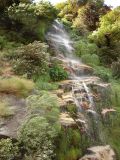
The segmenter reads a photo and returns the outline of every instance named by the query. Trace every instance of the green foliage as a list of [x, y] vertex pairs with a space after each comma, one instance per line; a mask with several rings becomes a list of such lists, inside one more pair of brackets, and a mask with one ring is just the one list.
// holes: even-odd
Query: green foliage
[[0, 102], [0, 117], [8, 117], [13, 115], [14, 113], [15, 112], [11, 110], [13, 109], [9, 108], [9, 105], [5, 102]]
[[43, 91], [42, 93], [41, 91], [39, 95], [32, 95], [27, 98], [27, 104], [29, 111], [30, 109], [31, 115], [37, 115], [44, 116], [49, 122], [50, 123], [56, 123], [57, 125], [58, 121], [59, 113], [59, 109], [58, 105], [57, 96], [56, 96], [53, 94], [51, 94], [48, 92]]
[[111, 80], [112, 75], [110, 69], [106, 68], [102, 66], [96, 66], [94, 69], [94, 75], [95, 75], [99, 77], [103, 80], [107, 82], [109, 82], [110, 78]]
[[100, 61], [98, 55], [94, 54], [90, 55], [92, 54], [84, 54], [86, 55], [82, 55], [81, 58], [83, 62], [87, 64], [92, 66], [96, 66], [100, 64]]
[[91, 36], [90, 37], [91, 39], [99, 45], [101, 46], [102, 45], [109, 46], [113, 43], [120, 40], [120, 24], [119, 26], [120, 20], [120, 7], [119, 7], [115, 9], [110, 12], [109, 12], [104, 16], [100, 19], [100, 26], [97, 31], [93, 32]]
[[18, 4], [21, 2], [24, 3], [31, 3], [33, 1], [31, 0], [13, 0], [15, 1], [11, 0], [0, 0], [0, 10], [2, 11], [13, 4], [13, 3]]
[[82, 152], [80, 147], [81, 141], [80, 131], [76, 129], [66, 128], [68, 129], [62, 129], [57, 141], [56, 153], [57, 157], [56, 156], [57, 160], [75, 160], [79, 158], [81, 156]]
[[[30, 33], [33, 38], [36, 37], [36, 39], [43, 40], [45, 39], [45, 34], [49, 26], [51, 21], [53, 21], [56, 17], [57, 12], [55, 8], [52, 6], [50, 2], [44, 1], [40, 1], [39, 4], [31, 3], [32, 4], [19, 3], [19, 5], [14, 4], [8, 8], [8, 14], [11, 21], [13, 21], [17, 22], [17, 25], [20, 25], [20, 23], [22, 27], [23, 37], [28, 38], [24, 35], [29, 36]], [[30, 28], [29, 26], [30, 23]], [[29, 38], [31, 38], [30, 36]]]
[[23, 46], [18, 48], [12, 52], [6, 57], [14, 60], [13, 63], [13, 68], [16, 74], [21, 75], [22, 75], [26, 74], [28, 78], [31, 78], [33, 76], [38, 76], [42, 74], [44, 74], [48, 71], [48, 67], [49, 55], [47, 51], [48, 46], [44, 43], [41, 43], [37, 41], [34, 42]]
[[7, 49], [11, 49], [16, 47], [20, 44], [18, 44], [14, 42], [9, 42], [5, 36], [0, 36], [0, 50]]
[[99, 19], [100, 16], [106, 14], [109, 9], [110, 11], [109, 7], [105, 6], [104, 5], [103, 1], [88, 1], [88, 3], [82, 7], [78, 9], [78, 15], [73, 22], [73, 27], [80, 29], [78, 30], [83, 30], [80, 32], [84, 32], [84, 33], [88, 31], [92, 31], [96, 29], [98, 25]]
[[54, 152], [55, 146], [54, 147], [54, 142], [60, 130], [59, 117], [59, 110], [56, 96], [51, 94], [48, 92], [41, 92], [37, 95], [33, 95], [28, 97], [27, 100], [27, 104], [30, 115], [29, 119], [26, 122], [22, 127], [20, 130], [19, 135], [19, 139], [23, 146], [26, 151], [26, 159], [30, 159], [28, 158], [39, 160], [50, 160], [55, 156]]
[[14, 4], [8, 8], [8, 11], [9, 17], [13, 19], [21, 22], [25, 24], [25, 25], [29, 25], [29, 23], [34, 24], [40, 19], [38, 18], [44, 18], [49, 20], [53, 20], [54, 19], [56, 15], [56, 11], [54, 7], [50, 3], [46, 1], [47, 2], [40, 1], [40, 3], [38, 4], [33, 3], [31, 4], [19, 3], [21, 4], [17, 5]]
[[76, 117], [77, 113], [77, 109], [75, 105], [67, 105], [67, 110], [71, 115], [72, 117]]
[[57, 81], [64, 80], [68, 78], [68, 75], [66, 71], [60, 66], [56, 64], [52, 64], [54, 65], [49, 69], [49, 73], [51, 78], [53, 81]]
[[113, 106], [117, 108], [118, 110], [119, 111], [120, 111], [120, 107], [119, 109], [120, 103], [120, 85], [119, 81], [112, 80], [114, 81], [111, 81], [112, 92], [111, 99], [112, 97], [112, 102]]
[[[35, 40], [40, 40], [45, 41], [45, 36], [46, 32], [54, 19], [56, 18], [57, 13], [56, 9], [52, 6], [50, 2], [44, 1], [40, 1], [40, 3], [39, 4], [33, 3], [29, 3], [28, 4], [29, 0], [8, 0], [8, 2], [5, 0], [2, 1], [4, 2], [0, 2], [0, 7], [1, 9], [1, 4], [3, 5], [2, 16], [1, 14], [0, 21], [0, 33], [3, 32], [2, 34], [3, 36], [6, 35], [7, 39], [10, 41], [15, 41], [15, 42], [27, 44], [34, 41]], [[8, 6], [8, 8], [4, 8]]]
[[120, 133], [119, 127], [120, 121], [120, 82], [118, 81], [112, 80], [111, 83], [112, 92], [111, 97], [112, 104], [114, 108], [115, 110], [116, 108], [116, 112], [114, 118], [112, 122], [112, 125], [108, 126], [107, 126], [106, 130], [106, 134], [107, 142], [108, 143], [112, 146], [116, 153], [117, 159], [120, 159], [120, 145], [119, 140], [120, 142], [120, 135], [119, 137]]
[[78, 55], [84, 63], [94, 66], [98, 65], [100, 64], [100, 60], [98, 55], [99, 53], [99, 48], [95, 45], [97, 44], [91, 43], [89, 43], [87, 39], [81, 37], [81, 40], [75, 42], [75, 51], [76, 55]]
[[113, 76], [117, 79], [120, 78], [120, 60], [119, 58], [117, 62], [113, 62], [112, 65], [112, 72]]
[[38, 116], [40, 117], [35, 117], [27, 121], [22, 127], [20, 131], [19, 140], [24, 146], [27, 152], [27, 155], [30, 155], [36, 157], [36, 159], [41, 160], [51, 160], [51, 159], [54, 155], [53, 151], [54, 147], [53, 145], [53, 141], [57, 134], [54, 128], [55, 127], [50, 126], [46, 119], [42, 117]]
[[0, 78], [0, 91], [1, 93], [12, 94], [19, 96], [23, 96], [23, 97], [28, 95], [34, 88], [34, 83], [32, 81], [21, 78], [16, 77], [13, 77], [9, 78]]
[[109, 64], [110, 64], [114, 61], [118, 61], [117, 60], [120, 55], [120, 24], [119, 26], [120, 20], [120, 7], [117, 8], [109, 12], [104, 16], [100, 19], [100, 27], [88, 37], [99, 46], [101, 50], [99, 54], [102, 62]]
[[85, 35], [90, 31], [92, 31], [96, 29], [98, 25], [99, 19], [100, 16], [105, 14], [111, 9], [108, 6], [104, 5], [104, 4], [103, 0], [96, 1], [92, 0], [78, 0], [70, 1], [72, 0], [67, 0], [67, 1], [63, 3], [59, 3], [56, 7], [60, 12], [58, 16], [63, 20], [70, 23], [70, 22], [72, 23], [72, 27], [78, 30], [80, 34], [81, 35]]
[[110, 64], [114, 61], [118, 61], [117, 60], [120, 54], [120, 50], [119, 43], [117, 43], [109, 47], [108, 46], [104, 46], [101, 48], [100, 49], [99, 55], [102, 63], [106, 64]]
[[49, 82], [52, 80], [50, 80], [50, 76], [46, 75], [47, 76], [42, 76], [37, 79], [36, 84], [37, 88], [40, 90], [57, 90], [58, 88], [58, 87], [57, 83], [53, 82]]
[[75, 44], [75, 51], [78, 56], [81, 57], [81, 55], [89, 54], [93, 55], [91, 54], [98, 54], [99, 52], [99, 48], [95, 45], [97, 44], [91, 43], [89, 43], [87, 39], [86, 41], [85, 37], [84, 39], [81, 37], [82, 40], [77, 41]]
[[13, 144], [11, 139], [1, 139], [0, 142], [0, 159], [3, 160], [11, 160], [15, 158], [18, 154], [18, 146], [15, 144]]

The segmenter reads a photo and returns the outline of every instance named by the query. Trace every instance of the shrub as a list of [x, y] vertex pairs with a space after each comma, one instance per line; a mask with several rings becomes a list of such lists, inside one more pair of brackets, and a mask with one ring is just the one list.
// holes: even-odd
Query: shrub
[[0, 142], [0, 159], [3, 160], [11, 160], [15, 158], [18, 154], [18, 146], [15, 144], [13, 144], [11, 139], [1, 139]]
[[49, 71], [51, 79], [54, 81], [58, 81], [67, 79], [68, 78], [68, 74], [67, 73], [61, 66], [54, 64], [50, 69]]
[[0, 117], [7, 117], [13, 115], [14, 113], [9, 107], [7, 103], [3, 102], [0, 102]]
[[35, 75], [38, 76], [42, 74], [44, 74], [48, 71], [48, 67], [49, 55], [47, 52], [47, 45], [45, 43], [41, 43], [37, 41], [34, 42], [24, 46], [20, 47], [12, 53], [9, 57], [9, 58], [14, 59], [13, 67], [16, 74], [22, 75], [26, 74], [28, 78], [30, 78]]
[[58, 87], [57, 83], [53, 82], [55, 83], [49, 81], [51, 81], [49, 74], [48, 76], [48, 74], [46, 75], [41, 76], [37, 79], [36, 83], [36, 87], [40, 90], [57, 90], [58, 88]]
[[38, 116], [40, 117], [35, 117], [27, 121], [22, 127], [20, 131], [19, 138], [20, 141], [24, 146], [26, 150], [28, 155], [36, 155], [36, 160], [38, 156], [38, 159], [43, 160], [51, 160], [51, 159], [54, 155], [54, 148], [53, 141], [57, 134], [54, 128], [55, 127], [50, 126], [46, 119], [42, 117]]
[[117, 45], [117, 43], [109, 47], [107, 46], [102, 46], [100, 49], [99, 55], [102, 63], [107, 64], [112, 64], [113, 61], [117, 61], [118, 58], [120, 54], [120, 46], [119, 48], [120, 44], [118, 43]]
[[90, 55], [92, 54], [85, 54], [81, 56], [82, 61], [87, 64], [94, 66], [96, 66], [100, 64], [100, 61], [98, 55], [94, 54]]
[[79, 159], [80, 155], [81, 157], [82, 152], [80, 147], [81, 141], [80, 131], [76, 129], [67, 128], [65, 129], [62, 128], [62, 129], [58, 138], [56, 149], [56, 152], [57, 160], [63, 160], [63, 159], [67, 160], [71, 159], [69, 160], [74, 160]]
[[101, 79], [107, 82], [111, 79], [112, 75], [111, 76], [111, 71], [109, 69], [102, 66], [96, 66], [94, 69], [94, 75], [99, 76], [97, 77], [103, 78]]
[[59, 109], [57, 100], [57, 96], [53, 95], [55, 94], [51, 94], [48, 92], [40, 92], [40, 94], [38, 95], [32, 95], [27, 98], [27, 104], [28, 108], [30, 111], [32, 115], [38, 115], [46, 117], [50, 124], [51, 121], [52, 124], [55, 123], [57, 124], [58, 122], [59, 113]]
[[8, 94], [14, 94], [20, 96], [26, 96], [32, 91], [34, 87], [34, 83], [32, 81], [21, 78], [15, 77], [11, 77], [9, 78], [0, 78], [0, 92]]
[[77, 41], [75, 44], [75, 50], [77, 51], [75, 51], [77, 55], [81, 57], [81, 55], [90, 54], [90, 55], [93, 54], [93, 55], [96, 54], [96, 56], [99, 52], [99, 48], [95, 45], [97, 44], [91, 43], [89, 43], [84, 37], [84, 40], [81, 36], [82, 40]]
[[[4, 48], [7, 49], [13, 49], [11, 48], [16, 47], [20, 45], [20, 44], [13, 42], [9, 42], [6, 35], [4, 36], [0, 36], [0, 50], [3, 50]], [[6, 34], [5, 32], [4, 34]]]
[[[25, 4], [26, 3], [19, 3], [18, 5], [14, 4], [8, 8], [7, 12], [8, 12], [9, 19], [13, 22], [14, 22], [14, 27], [16, 24], [16, 28], [20, 28], [18, 29], [21, 30], [20, 36], [18, 36], [17, 34], [15, 37], [17, 42], [17, 36], [20, 39], [19, 40], [23, 42], [25, 39], [25, 43], [27, 39], [28, 42], [35, 40], [36, 39], [41, 40], [45, 40], [45, 34], [51, 22], [56, 18], [57, 12], [55, 8], [53, 7], [51, 3], [47, 2], [40, 1], [38, 4], [33, 3], [29, 3]], [[16, 34], [16, 33], [17, 32], [13, 33]]]
[[39, 80], [37, 80], [36, 85], [38, 89], [43, 90], [57, 90], [58, 89], [58, 85], [53, 83], [44, 82]]
[[117, 62], [113, 62], [112, 65], [112, 73], [114, 77], [118, 79], [119, 77], [120, 79], [120, 58]]

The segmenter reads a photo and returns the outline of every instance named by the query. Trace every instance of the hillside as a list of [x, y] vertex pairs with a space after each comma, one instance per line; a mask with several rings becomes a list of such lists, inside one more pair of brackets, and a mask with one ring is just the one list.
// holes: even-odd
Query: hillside
[[63, 2], [53, 6], [49, 1], [41, 1], [37, 5], [31, 0], [4, 0], [0, 2], [0, 94], [0, 160], [89, 160], [119, 160], [120, 158], [120, 107], [120, 16], [120, 7], [113, 9], [104, 4], [103, 0], [98, 1], [92, 0], [84, 0], [80, 1], [76, 0]]

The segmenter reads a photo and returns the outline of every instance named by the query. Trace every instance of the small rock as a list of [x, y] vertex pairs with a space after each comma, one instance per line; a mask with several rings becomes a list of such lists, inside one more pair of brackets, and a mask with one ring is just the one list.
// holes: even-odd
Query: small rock
[[74, 122], [73, 118], [70, 117], [68, 113], [61, 113], [60, 117], [60, 121], [63, 126], [70, 126], [68, 127], [75, 126], [76, 125], [75, 120]]

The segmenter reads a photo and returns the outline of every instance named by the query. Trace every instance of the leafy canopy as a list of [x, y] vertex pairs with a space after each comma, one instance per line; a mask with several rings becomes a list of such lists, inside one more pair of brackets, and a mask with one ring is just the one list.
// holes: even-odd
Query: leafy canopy
[[94, 31], [90, 37], [90, 39], [91, 39], [97, 43], [97, 44], [101, 46], [101, 45], [105, 45], [109, 46], [113, 43], [118, 42], [120, 41], [120, 7], [117, 8], [109, 12], [104, 16], [100, 19], [100, 26], [97, 31]]

